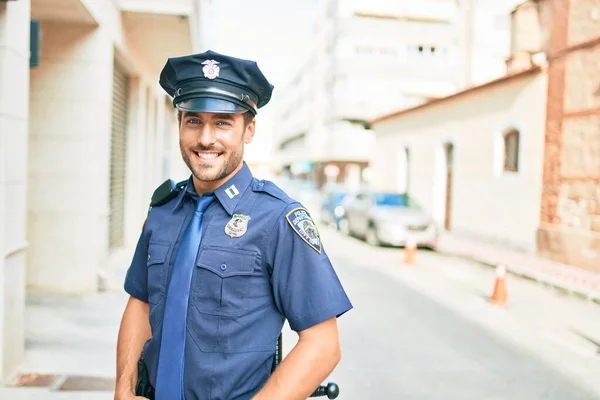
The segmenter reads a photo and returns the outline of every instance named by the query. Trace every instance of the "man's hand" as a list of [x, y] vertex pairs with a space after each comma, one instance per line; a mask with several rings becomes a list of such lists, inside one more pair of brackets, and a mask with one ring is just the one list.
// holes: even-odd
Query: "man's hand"
[[277, 368], [262, 389], [254, 396], [252, 400], [306, 400], [313, 392], [333, 370], [341, 359], [337, 322], [337, 318], [331, 318], [303, 331], [299, 331], [299, 340], [292, 350]]
[[134, 394], [130, 393], [125, 393], [127, 394], [115, 395], [114, 400], [148, 400], [147, 398], [139, 396], [135, 396]]

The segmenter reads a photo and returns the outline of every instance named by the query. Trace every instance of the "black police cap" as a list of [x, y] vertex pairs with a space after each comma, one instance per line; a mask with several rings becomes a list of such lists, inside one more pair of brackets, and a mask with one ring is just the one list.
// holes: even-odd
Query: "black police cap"
[[269, 83], [259, 68], [256, 62], [232, 57], [210, 51], [181, 57], [169, 58], [161, 73], [159, 82], [161, 86], [173, 99], [173, 104], [178, 110], [193, 112], [230, 113], [239, 113], [250, 111], [255, 115], [258, 109], [269, 103], [274, 86]]

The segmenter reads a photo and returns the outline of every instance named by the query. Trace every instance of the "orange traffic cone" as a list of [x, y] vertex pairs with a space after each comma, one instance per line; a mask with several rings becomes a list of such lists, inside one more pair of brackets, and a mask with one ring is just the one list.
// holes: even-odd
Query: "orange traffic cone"
[[416, 255], [417, 249], [417, 245], [415, 240], [412, 234], [409, 233], [404, 247], [404, 263], [407, 264], [414, 264], [415, 262]]
[[499, 263], [496, 269], [496, 275], [493, 292], [490, 298], [491, 303], [498, 305], [506, 305], [507, 303], [506, 273], [506, 268], [503, 264]]

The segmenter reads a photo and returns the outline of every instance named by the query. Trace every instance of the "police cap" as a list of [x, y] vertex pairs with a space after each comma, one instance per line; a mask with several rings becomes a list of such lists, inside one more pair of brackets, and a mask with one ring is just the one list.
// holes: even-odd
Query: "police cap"
[[258, 110], [269, 102], [274, 87], [267, 80], [259, 68], [256, 62], [232, 57], [214, 52], [209, 50], [203, 53], [173, 58], [169, 58], [161, 73], [159, 82], [161, 86], [173, 99], [173, 104], [178, 110], [192, 112], [231, 113], [242, 113], [250, 110], [255, 116]]

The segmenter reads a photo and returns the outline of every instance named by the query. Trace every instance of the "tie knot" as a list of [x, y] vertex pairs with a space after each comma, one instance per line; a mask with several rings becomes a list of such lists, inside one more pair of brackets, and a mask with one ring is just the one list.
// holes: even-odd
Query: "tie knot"
[[204, 212], [213, 200], [214, 200], [215, 196], [212, 194], [204, 194], [204, 195], [198, 198], [198, 202], [197, 204], [196, 211], [200, 212]]

